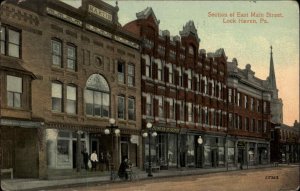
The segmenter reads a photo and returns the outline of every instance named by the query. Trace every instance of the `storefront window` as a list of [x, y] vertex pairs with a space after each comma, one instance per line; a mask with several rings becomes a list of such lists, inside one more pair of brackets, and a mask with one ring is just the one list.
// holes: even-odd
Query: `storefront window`
[[208, 145], [204, 146], [204, 151], [205, 165], [207, 166], [211, 166], [211, 150], [210, 146], [206, 146]]
[[176, 134], [169, 134], [168, 151], [168, 165], [171, 166], [177, 166], [177, 138]]
[[219, 164], [224, 164], [225, 158], [224, 151], [224, 147], [219, 147], [218, 150], [219, 160]]
[[58, 140], [57, 143], [57, 158], [58, 162], [67, 163], [71, 162], [70, 161], [69, 146], [69, 140]]
[[167, 134], [159, 134], [157, 138], [157, 154], [158, 156], [157, 161], [160, 166], [167, 166]]
[[[151, 155], [151, 161], [152, 165], [157, 165], [156, 155], [156, 151], [155, 147], [156, 149], [155, 139], [152, 138], [154, 137], [150, 137], [151, 139], [151, 151], [150, 149]], [[148, 168], [149, 162], [149, 138], [148, 136], [145, 140], [145, 168]]]
[[229, 141], [227, 141], [228, 147], [228, 163], [233, 163], [234, 161], [235, 152], [235, 148], [234, 141], [227, 140]]
[[190, 167], [195, 166], [195, 148], [194, 139], [194, 135], [188, 135], [187, 138], [187, 150], [188, 148], [187, 153], [187, 166]]

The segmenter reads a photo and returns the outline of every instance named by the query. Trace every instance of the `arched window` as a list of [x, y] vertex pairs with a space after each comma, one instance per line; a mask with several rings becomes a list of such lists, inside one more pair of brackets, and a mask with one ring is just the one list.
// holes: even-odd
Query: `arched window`
[[85, 97], [86, 111], [86, 115], [88, 115], [100, 117], [109, 117], [110, 101], [110, 90], [108, 84], [106, 80], [102, 75], [96, 74], [92, 74], [88, 79], [86, 83]]

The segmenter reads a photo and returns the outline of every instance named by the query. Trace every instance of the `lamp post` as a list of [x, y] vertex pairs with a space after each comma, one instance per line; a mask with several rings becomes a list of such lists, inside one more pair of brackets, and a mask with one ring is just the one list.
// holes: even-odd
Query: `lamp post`
[[201, 147], [201, 152], [197, 154], [200, 154], [201, 158], [201, 168], [202, 166], [202, 160], [203, 162], [202, 153], [203, 152], [202, 149], [203, 140], [201, 136], [202, 135], [200, 135], [197, 140], [198, 145], [202, 146]]
[[[113, 161], [114, 160], [113, 155], [114, 148], [113, 147], [114, 143], [113, 145], [113, 138], [114, 134], [117, 136], [121, 135], [120, 134], [120, 130], [116, 124], [115, 126], [115, 120], [114, 118], [110, 118], [109, 121], [110, 126], [106, 126], [106, 129], [104, 131], [105, 134], [107, 135], [111, 134], [111, 152], [112, 150], [111, 155], [111, 161]], [[110, 178], [112, 181], [113, 177], [113, 162], [111, 162], [110, 167]]]
[[146, 126], [147, 132], [144, 132], [142, 136], [145, 138], [148, 137], [149, 143], [149, 161], [148, 159], [149, 166], [148, 177], [152, 177], [153, 176], [152, 173], [151, 157], [151, 136], [154, 137], [158, 136], [157, 135], [157, 132], [152, 129], [152, 123], [148, 122]]

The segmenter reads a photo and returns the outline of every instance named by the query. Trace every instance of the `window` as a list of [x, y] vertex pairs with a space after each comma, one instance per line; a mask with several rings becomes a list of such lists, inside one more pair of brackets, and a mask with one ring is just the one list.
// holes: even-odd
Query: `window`
[[2, 54], [14, 57], [20, 58], [20, 37], [20, 32], [17, 31], [6, 27], [3, 27], [2, 25], [1, 30], [0, 47], [1, 54]]
[[233, 118], [232, 113], [229, 113], [228, 118], [228, 120], [229, 128], [233, 128]]
[[260, 102], [261, 101], [257, 100], [257, 112], [261, 111], [260, 110]]
[[168, 79], [169, 77], [168, 81], [169, 83], [173, 83], [173, 72], [172, 65], [168, 65], [169, 74]]
[[158, 98], [158, 108], [159, 114], [158, 112], [159, 116], [160, 117], [164, 117], [163, 101], [163, 99], [160, 95]]
[[242, 129], [242, 116], [238, 116], [238, 121], [239, 129]]
[[52, 111], [58, 112], [62, 112], [62, 84], [61, 84], [57, 82], [53, 82], [52, 85]]
[[180, 101], [179, 109], [180, 113], [180, 120], [183, 121], [184, 121], [185, 117], [185, 111], [184, 113], [185, 107], [185, 105], [183, 101]]
[[60, 41], [56, 40], [52, 40], [52, 64], [55, 66], [62, 67], [62, 43]]
[[66, 112], [71, 114], [75, 114], [77, 113], [76, 106], [77, 95], [76, 90], [77, 88], [73, 86], [67, 86], [67, 99], [66, 108]]
[[192, 89], [192, 73], [190, 69], [187, 70], [188, 80], [188, 89]]
[[151, 64], [149, 60], [146, 60], [146, 64], [145, 68], [146, 66], [145, 70], [146, 68], [146, 73], [145, 73], [147, 77], [151, 77]]
[[204, 78], [204, 94], [207, 94], [207, 86], [208, 86], [207, 82], [207, 78], [205, 76]]
[[188, 122], [193, 122], [193, 110], [192, 103], [187, 103], [188, 109]]
[[89, 115], [99, 117], [109, 117], [110, 97], [109, 92], [110, 92], [108, 84], [104, 77], [98, 74], [92, 74], [87, 81], [86, 86], [85, 94], [86, 114]]
[[237, 96], [237, 106], [241, 106], [241, 102], [240, 93], [238, 91]]
[[181, 86], [182, 88], [183, 84], [183, 80], [182, 71], [180, 67], [178, 71], [179, 79], [179, 86]]
[[263, 105], [263, 112], [266, 113], [267, 111], [267, 104], [264, 100]]
[[160, 60], [157, 64], [157, 78], [158, 80], [162, 80], [162, 64]]
[[6, 53], [5, 47], [6, 41], [6, 37], [5, 39], [6, 33], [6, 32], [5, 28], [1, 26], [0, 31], [1, 31], [0, 35], [1, 33], [0, 40], [0, 53], [5, 55]]
[[135, 120], [135, 99], [133, 98], [128, 98], [128, 119], [131, 120]]
[[249, 118], [245, 117], [245, 130], [249, 131]]
[[151, 116], [152, 116], [152, 99], [151, 95], [147, 94], [146, 97], [146, 115]]
[[125, 64], [121, 62], [118, 62], [118, 82], [122, 84], [126, 83], [125, 82]]
[[175, 107], [174, 100], [173, 99], [169, 99], [169, 118], [171, 119], [175, 119]]
[[252, 119], [252, 131], [255, 132], [256, 132], [256, 126], [255, 119]]
[[146, 48], [152, 49], [154, 45], [154, 42], [146, 38], [144, 40], [144, 44]]
[[247, 109], [248, 101], [246, 94], [244, 97], [244, 108]]
[[263, 125], [264, 123], [263, 129], [263, 133], [266, 133], [267, 131], [267, 122], [265, 120], [264, 122]]
[[21, 103], [22, 87], [22, 78], [18, 77], [12, 76], [7, 75], [7, 105], [10, 107], [20, 108], [21, 107]]
[[250, 104], [250, 110], [253, 111], [254, 107], [254, 100], [255, 99], [251, 98], [251, 104], [250, 102], [251, 106]]
[[228, 99], [229, 103], [232, 103], [232, 89], [228, 89]]
[[123, 96], [118, 96], [118, 118], [121, 119], [125, 119], [125, 97]]
[[135, 66], [131, 64], [129, 64], [128, 67], [128, 86], [129, 86], [133, 87], [135, 84]]
[[75, 71], [76, 69], [76, 47], [72, 45], [68, 45], [67, 48], [67, 68]]

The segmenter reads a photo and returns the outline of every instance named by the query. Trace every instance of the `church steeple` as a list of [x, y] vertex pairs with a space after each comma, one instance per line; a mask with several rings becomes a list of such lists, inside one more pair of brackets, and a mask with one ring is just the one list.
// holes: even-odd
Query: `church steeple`
[[274, 66], [273, 59], [272, 46], [269, 48], [271, 49], [270, 58], [270, 65], [269, 76], [268, 80], [269, 78], [269, 87], [274, 90], [277, 90], [276, 81]]

